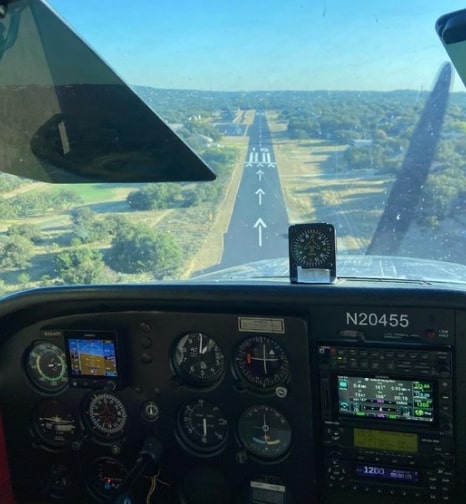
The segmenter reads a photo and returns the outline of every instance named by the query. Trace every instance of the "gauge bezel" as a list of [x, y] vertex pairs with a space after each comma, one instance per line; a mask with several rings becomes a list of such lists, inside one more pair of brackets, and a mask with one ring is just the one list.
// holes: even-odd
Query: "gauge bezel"
[[[120, 332], [113, 329], [91, 330], [67, 330], [63, 330], [66, 359], [70, 384], [71, 387], [92, 388], [97, 389], [103, 387], [107, 382], [112, 382], [117, 390], [123, 388], [126, 382], [125, 377], [125, 368], [122, 357], [121, 346], [121, 336]], [[109, 375], [101, 372], [100, 374], [85, 374], [82, 369], [75, 369], [73, 355], [73, 348], [92, 343], [96, 343], [111, 348], [115, 368], [115, 372]]]
[[[284, 460], [290, 454], [292, 445], [293, 438], [292, 427], [286, 416], [277, 408], [264, 404], [254, 404], [245, 409], [238, 418], [237, 429], [237, 434], [239, 441], [251, 457], [253, 459], [261, 462], [262, 463], [278, 463]], [[252, 445], [250, 441], [245, 439], [245, 436], [241, 429], [245, 421], [245, 418], [249, 416], [249, 413], [264, 408], [268, 410], [276, 416], [285, 421], [287, 427], [286, 431], [289, 437], [286, 441], [286, 444], [279, 451], [268, 454], [261, 450], [255, 449], [255, 445]]]
[[97, 470], [99, 462], [108, 462], [116, 465], [120, 469], [122, 469], [122, 473], [126, 477], [128, 474], [128, 468], [119, 460], [113, 457], [107, 456], [102, 456], [95, 459], [89, 464], [89, 468], [87, 472], [87, 476], [85, 480], [86, 487], [91, 495], [99, 499], [108, 499], [116, 494], [116, 489], [111, 492], [106, 492], [97, 487], [96, 483], [98, 479]]
[[[83, 421], [85, 426], [93, 435], [97, 440], [110, 442], [123, 437], [128, 429], [129, 417], [128, 410], [123, 401], [116, 394], [103, 390], [98, 390], [92, 392], [86, 396], [83, 402], [82, 413]], [[117, 428], [106, 429], [101, 426], [93, 417], [91, 410], [93, 402], [104, 396], [106, 396], [120, 405], [124, 415], [122, 422]]]
[[[179, 336], [174, 342], [171, 353], [171, 363], [175, 373], [182, 381], [185, 385], [195, 388], [204, 388], [215, 387], [221, 382], [225, 375], [225, 368], [226, 368], [224, 351], [222, 349], [215, 339], [204, 332], [200, 331], [190, 331]], [[182, 364], [184, 359], [180, 360], [178, 357], [178, 353], [185, 347], [185, 342], [192, 336], [197, 336], [202, 335], [214, 344], [214, 348], [213, 351], [219, 352], [221, 357], [221, 364], [219, 370], [214, 374], [205, 378], [200, 378], [185, 368]]]
[[[236, 378], [245, 386], [250, 390], [264, 394], [274, 394], [278, 387], [288, 384], [290, 378], [291, 370], [290, 359], [286, 350], [281, 342], [269, 335], [260, 334], [258, 335], [249, 335], [240, 342], [235, 349], [232, 361], [233, 372]], [[247, 372], [241, 369], [241, 365], [238, 358], [244, 353], [249, 342], [253, 342], [256, 340], [265, 340], [270, 344], [280, 350], [281, 357], [285, 357], [280, 367], [279, 373], [273, 373], [278, 376], [269, 383], [268, 378], [250, 377]], [[284, 370], [281, 369], [285, 366]]]
[[[62, 347], [51, 341], [41, 339], [33, 342], [26, 350], [23, 355], [23, 368], [30, 384], [42, 393], [50, 395], [56, 395], [64, 391], [69, 385], [69, 379], [66, 358], [66, 353]], [[61, 363], [63, 371], [58, 379], [48, 379], [44, 373], [42, 379], [37, 375], [41, 372], [39, 367], [33, 368], [30, 360], [34, 353], [40, 346], [46, 346], [52, 349], [56, 349]], [[40, 358], [40, 355], [44, 355], [47, 350], [43, 350], [37, 357], [36, 359]]]
[[[35, 437], [40, 440], [41, 444], [48, 449], [62, 450], [68, 446], [77, 438], [79, 426], [78, 420], [74, 414], [63, 402], [56, 399], [43, 399], [34, 405], [31, 422], [32, 432]], [[64, 416], [71, 416], [74, 428], [70, 439], [62, 440], [55, 440], [46, 436], [40, 426], [40, 422], [38, 416], [40, 408], [44, 408], [46, 405], [56, 403], [58, 409], [62, 409], [65, 414]]]
[[[301, 272], [309, 271], [313, 270], [329, 272], [329, 281], [332, 282], [336, 279], [336, 241], [335, 228], [332, 224], [324, 223], [308, 223], [304, 224], [296, 224], [289, 227], [288, 233], [288, 237], [290, 281], [293, 283], [311, 283], [316, 280], [310, 280], [302, 276]], [[317, 241], [315, 247], [311, 248], [306, 247], [311, 236]]]
[[[178, 441], [183, 448], [190, 453], [202, 457], [208, 457], [217, 455], [224, 450], [228, 443], [230, 432], [230, 428], [228, 420], [219, 406], [210, 401], [205, 400], [202, 398], [198, 398], [184, 403], [179, 408], [177, 413], [175, 434]], [[195, 441], [186, 432], [182, 417], [189, 407], [193, 408], [201, 402], [202, 400], [206, 405], [218, 410], [221, 418], [225, 420], [226, 424], [225, 427], [224, 438], [214, 445], [206, 446]]]

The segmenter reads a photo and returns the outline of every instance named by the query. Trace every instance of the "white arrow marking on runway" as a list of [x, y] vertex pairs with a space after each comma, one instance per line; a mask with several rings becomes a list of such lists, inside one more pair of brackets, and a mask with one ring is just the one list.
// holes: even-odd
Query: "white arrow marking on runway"
[[260, 188], [254, 193], [257, 194], [258, 194], [259, 198], [259, 205], [263, 204], [262, 203], [262, 196], [266, 193]]
[[254, 228], [257, 228], [258, 226], [258, 230], [259, 236], [258, 235], [259, 241], [259, 247], [262, 247], [262, 227], [267, 228], [267, 226], [264, 221], [260, 218], [259, 218], [254, 225]]
[[264, 175], [264, 172], [263, 171], [259, 169], [256, 173], [258, 175], [259, 179], [260, 182], [262, 178], [262, 175]]
[[253, 162], [253, 152], [251, 152], [250, 151], [249, 156], [248, 162], [251, 163]]

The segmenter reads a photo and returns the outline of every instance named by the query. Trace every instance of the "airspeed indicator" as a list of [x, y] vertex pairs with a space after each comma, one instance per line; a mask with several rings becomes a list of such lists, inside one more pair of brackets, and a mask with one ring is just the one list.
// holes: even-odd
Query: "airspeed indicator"
[[62, 349], [54, 344], [47, 341], [37, 341], [29, 350], [26, 359], [26, 371], [28, 376], [32, 383], [43, 391], [51, 393], [62, 391], [68, 384], [68, 377], [65, 354]]

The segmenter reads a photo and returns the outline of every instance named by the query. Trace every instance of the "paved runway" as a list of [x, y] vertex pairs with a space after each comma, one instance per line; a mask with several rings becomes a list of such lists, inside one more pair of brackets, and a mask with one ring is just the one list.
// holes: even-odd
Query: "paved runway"
[[224, 236], [224, 252], [221, 264], [222, 268], [268, 258], [283, 257], [288, 256], [288, 242], [287, 238], [288, 222], [287, 212], [285, 206], [269, 129], [264, 112], [258, 111], [255, 116], [255, 120], [248, 130], [250, 138], [248, 149], [244, 165], [244, 170], [228, 231]]

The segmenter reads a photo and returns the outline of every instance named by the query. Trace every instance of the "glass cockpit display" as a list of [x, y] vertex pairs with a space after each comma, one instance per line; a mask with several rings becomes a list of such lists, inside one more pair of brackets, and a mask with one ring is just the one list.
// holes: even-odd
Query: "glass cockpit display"
[[434, 422], [434, 403], [433, 384], [428, 381], [387, 379], [367, 377], [337, 376], [338, 404], [338, 415], [387, 420], [405, 420], [417, 422]]
[[69, 368], [69, 372], [71, 379], [104, 379], [115, 380], [120, 378], [120, 373], [117, 356], [117, 344], [115, 332], [110, 331], [98, 332], [66, 331], [65, 336]]

